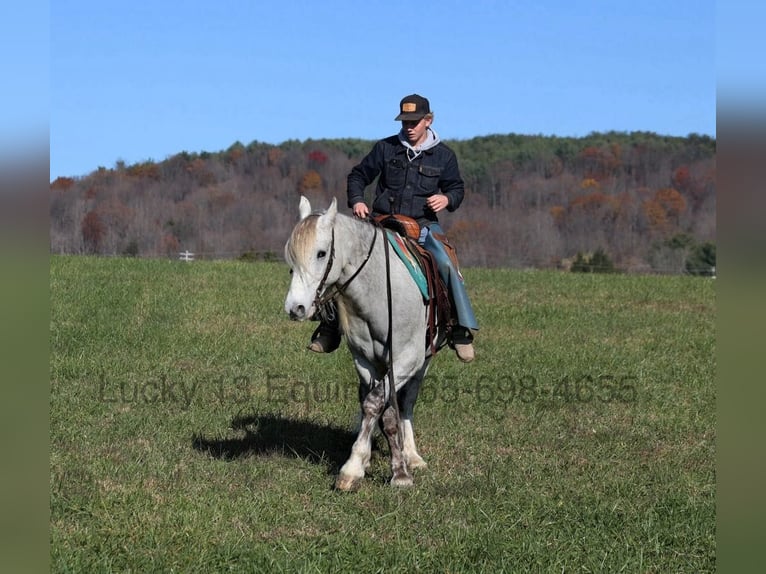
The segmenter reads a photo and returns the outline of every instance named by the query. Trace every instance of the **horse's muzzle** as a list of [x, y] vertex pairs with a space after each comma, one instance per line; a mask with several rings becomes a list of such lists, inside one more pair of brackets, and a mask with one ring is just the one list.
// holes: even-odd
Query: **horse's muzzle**
[[305, 307], [302, 305], [296, 305], [289, 310], [289, 316], [291, 320], [296, 321], [301, 321], [306, 319], [307, 315]]

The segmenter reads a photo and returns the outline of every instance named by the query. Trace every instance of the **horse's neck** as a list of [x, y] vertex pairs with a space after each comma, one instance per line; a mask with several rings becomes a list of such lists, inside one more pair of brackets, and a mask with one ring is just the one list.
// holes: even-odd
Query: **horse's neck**
[[[335, 226], [335, 233], [336, 251], [342, 261], [343, 275], [340, 280], [343, 281], [357, 270], [361, 265], [374, 267], [376, 258], [374, 253], [382, 248], [381, 237], [374, 237], [377, 232], [375, 227], [363, 221], [340, 214], [336, 217]], [[373, 252], [369, 253], [372, 247]], [[369, 254], [370, 260], [367, 260]]]
[[336, 253], [342, 266], [342, 272], [335, 286], [342, 288], [336, 298], [341, 326], [353, 348], [358, 349], [367, 348], [367, 353], [372, 357], [373, 349], [368, 347], [373, 339], [382, 344], [385, 331], [372, 326], [382, 324], [383, 318], [379, 315], [385, 312], [385, 307], [381, 307], [377, 302], [385, 300], [385, 290], [381, 291], [383, 283], [380, 279], [385, 273], [384, 235], [374, 226], [354, 218], [338, 215], [335, 221], [335, 230]]

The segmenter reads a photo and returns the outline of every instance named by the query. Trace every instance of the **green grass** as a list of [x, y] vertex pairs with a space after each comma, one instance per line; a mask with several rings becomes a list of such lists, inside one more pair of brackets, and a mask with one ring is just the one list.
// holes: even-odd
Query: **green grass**
[[349, 452], [357, 406], [355, 376], [347, 349], [322, 357], [304, 350], [315, 324], [290, 323], [282, 308], [289, 278], [284, 264], [53, 257], [51, 264], [51, 568], [57, 572], [383, 572], [399, 567], [408, 572], [712, 572], [715, 568], [715, 282], [702, 278], [571, 274], [557, 272], [468, 269], [464, 272], [480, 323], [476, 362], [463, 366], [447, 349], [435, 358], [416, 410], [416, 437], [429, 468], [417, 472], [413, 489], [390, 488], [386, 441], [377, 437], [371, 468], [360, 492], [348, 495], [332, 491], [333, 477]]

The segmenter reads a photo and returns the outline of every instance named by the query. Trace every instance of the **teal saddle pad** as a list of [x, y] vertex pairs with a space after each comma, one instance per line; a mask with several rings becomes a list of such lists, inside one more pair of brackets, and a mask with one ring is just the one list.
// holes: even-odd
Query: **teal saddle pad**
[[387, 237], [390, 244], [412, 276], [419, 288], [425, 302], [429, 300], [428, 284], [426, 277], [421, 267], [419, 262], [407, 246], [404, 239], [398, 234], [390, 230], [386, 230]]

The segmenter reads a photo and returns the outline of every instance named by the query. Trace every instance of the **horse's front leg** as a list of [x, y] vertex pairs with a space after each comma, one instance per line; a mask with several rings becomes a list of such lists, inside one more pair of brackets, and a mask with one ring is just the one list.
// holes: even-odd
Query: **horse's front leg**
[[361, 480], [365, 474], [365, 470], [370, 461], [371, 451], [372, 432], [382, 412], [386, 402], [384, 384], [379, 380], [368, 394], [361, 399], [362, 420], [357, 438], [352, 447], [351, 454], [349, 458], [341, 468], [335, 483], [335, 488], [342, 491], [352, 491], [359, 488]]

